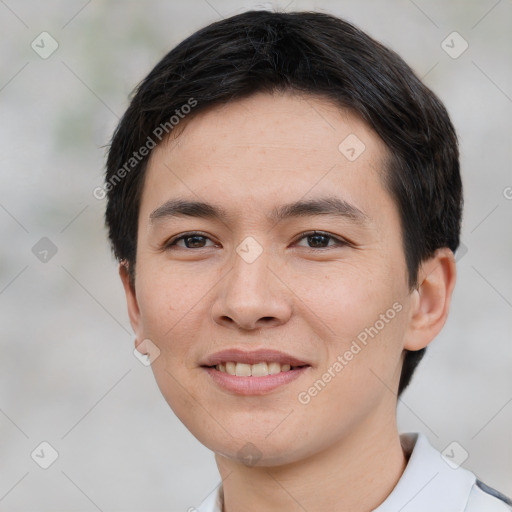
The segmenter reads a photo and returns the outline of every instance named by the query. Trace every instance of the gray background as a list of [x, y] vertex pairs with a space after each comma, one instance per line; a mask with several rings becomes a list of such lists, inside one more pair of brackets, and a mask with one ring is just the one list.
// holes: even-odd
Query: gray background
[[[107, 245], [103, 222], [104, 201], [93, 198], [92, 190], [102, 183], [105, 145], [127, 104], [130, 91], [171, 47], [201, 26], [258, 5], [224, 0], [160, 1], [1, 1], [0, 6], [0, 174], [0, 222], [2, 233], [0, 268], [1, 353], [0, 364], [0, 511], [183, 510], [198, 503], [219, 483], [213, 455], [193, 438], [172, 413], [159, 392], [151, 372], [133, 356], [133, 342], [117, 268]], [[466, 203], [462, 238], [467, 254], [459, 253], [458, 280], [448, 324], [434, 342], [398, 408], [400, 431], [422, 431], [440, 451], [456, 440], [456, 456], [470, 455], [463, 463], [487, 483], [512, 496], [512, 235], [511, 127], [512, 123], [512, 4], [511, 0], [451, 1], [296, 1], [258, 4], [283, 10], [322, 10], [345, 17], [397, 51], [446, 104], [459, 134]], [[30, 454], [44, 440], [58, 450], [59, 458], [45, 471], [35, 463]], [[456, 30], [470, 46], [456, 59], [443, 50], [442, 40]], [[50, 57], [43, 59], [30, 46], [46, 30], [60, 45]], [[461, 49], [461, 39], [447, 40], [453, 52]], [[43, 236], [48, 238], [58, 251], [53, 255], [47, 241], [33, 248]]]

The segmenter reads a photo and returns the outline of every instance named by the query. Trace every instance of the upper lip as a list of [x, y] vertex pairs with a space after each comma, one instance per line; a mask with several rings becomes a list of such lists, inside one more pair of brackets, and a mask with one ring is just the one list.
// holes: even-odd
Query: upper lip
[[281, 364], [288, 364], [291, 366], [309, 366], [309, 364], [289, 354], [283, 352], [270, 349], [260, 349], [249, 351], [240, 349], [232, 348], [213, 353], [205, 358], [200, 364], [202, 366], [214, 366], [221, 363], [232, 362], [237, 362], [249, 364], [256, 364], [260, 362], [277, 362]]

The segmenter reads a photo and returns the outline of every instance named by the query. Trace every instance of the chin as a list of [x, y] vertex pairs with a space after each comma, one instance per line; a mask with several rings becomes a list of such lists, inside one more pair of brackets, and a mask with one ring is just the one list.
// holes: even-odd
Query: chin
[[232, 437], [225, 433], [220, 437], [212, 438], [212, 431], [202, 433], [195, 437], [205, 446], [219, 456], [224, 457], [232, 461], [237, 462], [249, 467], [275, 467], [293, 463], [308, 456], [308, 448], [297, 444], [298, 436], [288, 439], [277, 436], [271, 439], [274, 434], [268, 435], [268, 428], [263, 433], [259, 434], [253, 431], [244, 435], [239, 432]]
[[261, 443], [257, 445], [248, 440], [238, 450], [234, 450], [232, 446], [226, 447], [217, 450], [213, 449], [217, 456], [224, 457], [233, 461], [244, 465], [248, 467], [277, 467], [293, 463], [301, 459], [300, 455], [294, 452], [293, 448], [281, 447], [278, 453], [273, 449], [266, 447], [262, 447]]

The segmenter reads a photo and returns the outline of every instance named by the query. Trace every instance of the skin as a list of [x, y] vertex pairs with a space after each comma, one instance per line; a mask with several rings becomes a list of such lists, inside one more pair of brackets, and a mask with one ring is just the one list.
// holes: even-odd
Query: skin
[[[419, 268], [418, 288], [409, 291], [398, 210], [382, 181], [387, 150], [380, 138], [362, 120], [322, 98], [286, 93], [260, 94], [207, 110], [181, 123], [180, 130], [151, 153], [140, 208], [135, 286], [131, 287], [125, 265], [119, 266], [137, 345], [142, 353], [148, 338], [161, 352], [151, 365], [160, 390], [174, 412], [198, 440], [213, 451], [223, 480], [225, 511], [369, 511], [381, 504], [399, 480], [407, 462], [400, 444], [396, 421], [396, 397], [404, 349], [417, 350], [429, 344], [445, 323], [456, 276], [454, 256], [449, 249], [440, 249]], [[205, 356], [226, 348], [281, 350], [309, 363], [310, 367], [295, 381], [262, 396], [240, 396], [219, 388], [199, 364]], [[266, 217], [274, 207], [296, 201], [328, 196], [343, 199], [362, 211], [368, 219], [363, 223], [328, 215], [314, 215], [271, 222]], [[307, 404], [299, 403], [298, 394], [307, 390], [344, 354], [362, 331], [371, 326], [397, 302], [403, 309]], [[222, 206], [230, 215], [222, 220], [185, 217], [150, 218], [152, 213], [170, 199], [178, 197]], [[355, 134], [367, 147], [355, 161], [349, 161], [337, 147], [349, 134]], [[235, 250], [249, 235], [258, 241], [263, 253], [249, 264]], [[189, 231], [201, 231], [206, 238], [187, 246], [184, 240], [166, 247], [168, 240]], [[320, 230], [332, 236], [320, 237], [320, 247], [301, 232]], [[255, 456], [249, 465], [240, 458], [249, 450]], [[350, 242], [337, 246], [336, 238]]]

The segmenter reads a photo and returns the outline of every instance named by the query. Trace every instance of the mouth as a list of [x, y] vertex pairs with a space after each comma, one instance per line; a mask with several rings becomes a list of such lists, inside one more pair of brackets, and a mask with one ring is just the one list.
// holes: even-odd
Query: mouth
[[220, 386], [223, 390], [240, 395], [260, 395], [271, 391], [293, 381], [305, 372], [311, 365], [285, 353], [271, 350], [258, 350], [249, 352], [233, 349], [216, 353], [206, 359], [201, 366], [205, 370], [216, 385]]
[[240, 377], [263, 377], [291, 371], [301, 368], [308, 365], [292, 366], [286, 363], [284, 364], [272, 361], [261, 361], [255, 364], [250, 364], [241, 362], [227, 361], [209, 367], [221, 372]]

